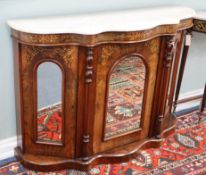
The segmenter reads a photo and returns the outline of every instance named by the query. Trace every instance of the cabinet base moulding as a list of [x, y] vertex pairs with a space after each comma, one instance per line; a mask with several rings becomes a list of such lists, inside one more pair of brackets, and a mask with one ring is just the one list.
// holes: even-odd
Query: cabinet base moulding
[[160, 139], [153, 138], [147, 139], [145, 139], [141, 141], [131, 143], [111, 150], [106, 152], [103, 153], [105, 154], [98, 154], [91, 157], [89, 157], [88, 161], [84, 161], [81, 159], [69, 159], [62, 157], [45, 156], [29, 154], [30, 153], [22, 154], [21, 148], [17, 147], [15, 149], [15, 155], [20, 162], [26, 167], [33, 170], [45, 172], [46, 171], [55, 171], [65, 169], [77, 169], [83, 171], [89, 171], [91, 168], [100, 163], [107, 164], [117, 163], [129, 161], [130, 159], [134, 158], [138, 155], [139, 151], [144, 149], [151, 148], [156, 148], [160, 147], [161, 143], [164, 140], [162, 139], [167, 137], [175, 131], [176, 119], [174, 115], [170, 116], [168, 124], [160, 135]]
[[0, 142], [0, 160], [8, 159], [9, 158], [14, 156], [14, 152], [13, 148], [17, 146], [17, 137], [15, 136], [13, 137], [12, 137], [5, 139], [1, 141]]

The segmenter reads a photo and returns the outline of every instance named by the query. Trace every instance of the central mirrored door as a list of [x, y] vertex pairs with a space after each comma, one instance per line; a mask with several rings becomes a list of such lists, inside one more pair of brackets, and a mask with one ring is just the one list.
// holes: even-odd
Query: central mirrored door
[[142, 59], [138, 56], [129, 56], [124, 58], [115, 65], [112, 70], [110, 74], [108, 85], [107, 107], [106, 118], [105, 130], [104, 139], [107, 140], [113, 138], [133, 132], [139, 130], [141, 127], [141, 118], [143, 103], [143, 98], [145, 82], [146, 72], [146, 68], [144, 63]]

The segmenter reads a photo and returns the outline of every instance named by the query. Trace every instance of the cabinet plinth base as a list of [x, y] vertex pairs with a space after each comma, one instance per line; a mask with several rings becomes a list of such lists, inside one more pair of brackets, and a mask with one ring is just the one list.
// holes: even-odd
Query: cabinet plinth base
[[171, 115], [169, 124], [168, 125], [161, 134], [161, 139], [152, 138], [141, 140], [143, 141], [134, 142], [130, 144], [99, 154], [90, 157], [88, 161], [84, 161], [81, 159], [70, 159], [62, 157], [47, 156], [28, 154], [29, 153], [22, 154], [22, 152], [20, 148], [19, 147], [15, 148], [15, 155], [21, 162], [24, 166], [30, 169], [40, 171], [54, 171], [66, 169], [75, 169], [84, 171], [88, 171], [89, 170], [93, 167], [98, 164], [107, 163], [118, 163], [127, 161], [133, 158], [138, 155], [139, 151], [140, 150], [148, 148], [158, 148], [162, 142], [162, 138], [166, 137], [170, 134], [174, 132], [176, 123], [176, 118], [172, 115]]

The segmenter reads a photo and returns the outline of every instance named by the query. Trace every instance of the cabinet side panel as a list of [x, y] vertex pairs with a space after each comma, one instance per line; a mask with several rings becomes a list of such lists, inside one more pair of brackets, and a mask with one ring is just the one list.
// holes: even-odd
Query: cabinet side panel
[[[30, 154], [42, 155], [47, 156], [64, 157], [73, 158], [75, 150], [75, 143], [76, 117], [76, 104], [77, 72], [77, 52], [78, 48], [75, 46], [40, 47], [36, 46], [22, 45], [21, 48], [22, 72], [22, 95], [23, 107], [22, 113], [24, 117], [23, 123], [23, 127], [25, 131], [25, 153]], [[63, 100], [64, 106], [64, 116], [62, 122], [62, 142], [61, 144], [41, 142], [37, 140], [37, 119], [35, 103], [37, 94], [35, 90], [36, 86], [36, 80], [34, 75], [36, 74], [35, 69], [38, 64], [44, 62], [53, 62], [59, 64], [63, 68], [64, 72], [62, 87]]]
[[168, 106], [168, 111], [167, 111], [168, 113], [171, 112], [173, 104], [173, 99], [175, 91], [177, 79], [178, 72], [179, 66], [182, 50], [184, 38], [184, 33], [186, 32], [182, 32], [182, 31], [178, 33], [178, 40], [179, 38], [177, 45], [176, 53], [173, 64], [173, 67], [170, 79], [170, 84], [168, 94], [169, 92], [168, 97], [168, 101], [169, 99]]
[[15, 91], [15, 98], [16, 114], [16, 118], [17, 136], [17, 146], [21, 148], [24, 153], [24, 147], [23, 145], [24, 141], [23, 132], [22, 123], [23, 119], [22, 112], [22, 101], [21, 96], [22, 98], [21, 78], [21, 58], [20, 53], [21, 55], [21, 48], [20, 50], [21, 45], [14, 39], [13, 38], [13, 43], [14, 65], [14, 69]]

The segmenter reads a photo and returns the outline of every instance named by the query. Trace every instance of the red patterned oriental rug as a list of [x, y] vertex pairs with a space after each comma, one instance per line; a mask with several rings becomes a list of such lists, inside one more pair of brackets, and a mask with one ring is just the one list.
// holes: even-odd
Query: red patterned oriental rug
[[172, 135], [165, 139], [159, 149], [149, 149], [141, 151], [139, 155], [134, 159], [128, 162], [116, 164], [99, 165], [95, 167], [89, 172], [82, 172], [71, 170], [67, 170], [55, 172], [46, 173], [30, 171], [24, 168], [15, 158], [11, 158], [0, 162], [0, 175], [206, 175], [206, 109], [205, 112], [202, 114], [200, 123], [198, 123], [198, 118], [197, 111], [182, 115], [178, 117], [178, 122], [176, 132]]

